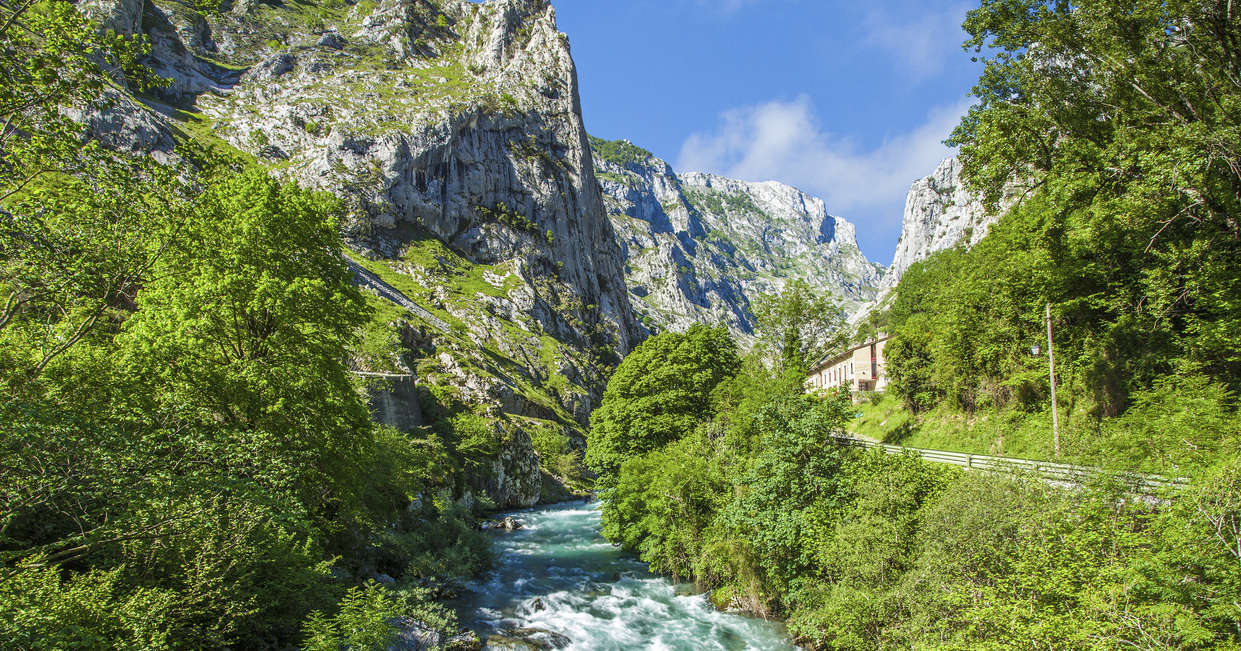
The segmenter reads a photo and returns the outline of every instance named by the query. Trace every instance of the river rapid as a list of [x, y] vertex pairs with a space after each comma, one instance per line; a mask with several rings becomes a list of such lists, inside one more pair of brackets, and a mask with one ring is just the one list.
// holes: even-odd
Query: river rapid
[[487, 649], [559, 648], [576, 650], [667, 649], [772, 650], [795, 649], [781, 624], [718, 611], [689, 584], [681, 584], [651, 573], [645, 564], [610, 544], [600, 534], [599, 504], [575, 502], [510, 513], [525, 526], [513, 532], [495, 531], [496, 570], [485, 580], [471, 583], [456, 605], [462, 622], [485, 639]]

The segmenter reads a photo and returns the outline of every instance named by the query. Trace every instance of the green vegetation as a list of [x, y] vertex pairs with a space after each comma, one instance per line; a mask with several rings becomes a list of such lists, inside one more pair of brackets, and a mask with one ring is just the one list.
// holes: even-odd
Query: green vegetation
[[766, 217], [770, 221], [777, 221], [762, 211], [753, 201], [748, 194], [741, 192], [730, 192], [713, 189], [691, 188], [684, 188], [685, 196], [690, 203], [699, 209], [722, 217], [744, 214]]
[[624, 185], [632, 185], [633, 182], [628, 175], [596, 170], [595, 174], [598, 179], [604, 180]]
[[652, 153], [625, 140], [607, 141], [589, 135], [589, 144], [594, 154], [604, 160], [621, 167], [644, 164], [647, 160], [654, 157]]
[[562, 425], [546, 421], [536, 423], [532, 422], [533, 427], [529, 429], [532, 444], [540, 459], [540, 465], [546, 472], [560, 480], [570, 490], [581, 492], [589, 491], [594, 486], [587, 476], [583, 463], [581, 451], [573, 449], [569, 437], [564, 433]]
[[644, 341], [627, 357], [609, 383], [600, 407], [592, 416], [586, 458], [587, 465], [602, 475], [600, 485], [606, 488], [621, 462], [629, 457], [660, 448], [690, 430], [707, 416], [711, 392], [722, 379], [734, 373], [739, 363], [735, 345], [722, 328], [711, 328], [697, 324], [684, 333], [668, 333]]
[[[943, 405], [915, 415], [906, 409], [901, 398], [893, 393], [878, 395], [873, 402], [861, 402], [858, 411], [861, 415], [849, 424], [850, 433], [874, 440], [910, 447], [955, 451], [1030, 459], [1049, 459], [1053, 457], [1050, 410], [1030, 411], [1018, 409], [984, 410], [968, 413]], [[1072, 450], [1081, 439], [1074, 428], [1080, 419], [1089, 418], [1086, 414], [1061, 412], [1061, 426], [1063, 446]], [[1146, 470], [1156, 470], [1150, 467], [1138, 466]]]
[[[711, 405], [646, 445], [622, 448], [595, 466], [605, 491], [604, 533], [662, 571], [693, 579], [711, 590], [715, 603], [788, 619], [790, 630], [812, 648], [1239, 648], [1241, 640], [1241, 427], [1236, 398], [1241, 382], [1241, 174], [1239, 24], [1228, 2], [1000, 0], [984, 0], [964, 23], [985, 70], [974, 92], [980, 100], [955, 132], [969, 182], [994, 203], [1014, 180], [1028, 193], [974, 249], [941, 252], [905, 273], [889, 312], [863, 325], [862, 332], [893, 331], [887, 350], [890, 396], [805, 396], [799, 367], [810, 361], [797, 314], [830, 331], [829, 309], [759, 309], [769, 360], [749, 359], [710, 391]], [[1045, 458], [1052, 456], [1045, 310], [1051, 306], [1065, 460], [1185, 477], [1188, 485], [1156, 505], [1140, 502], [1102, 480], [1065, 491], [1031, 478], [973, 474], [907, 457], [839, 446], [831, 435], [846, 430], [901, 444]], [[609, 385], [591, 437], [648, 442], [640, 426], [629, 431], [602, 417], [616, 404], [659, 404], [667, 385], [639, 381], [624, 361]], [[688, 195], [693, 205], [723, 214], [744, 208], [702, 192]]]
[[[478, 295], [502, 297], [522, 285], [521, 280], [504, 265], [483, 265], [472, 262], [434, 237], [413, 235], [400, 260], [376, 261], [350, 256], [403, 294], [449, 324], [451, 332], [443, 334], [457, 352], [482, 346], [480, 353], [454, 354], [455, 362], [475, 376], [500, 380], [546, 411], [546, 419], [498, 417], [505, 430], [524, 429], [530, 434], [544, 470], [577, 492], [588, 488], [579, 450], [571, 450], [565, 432], [582, 430], [564, 405], [584, 399], [583, 391], [559, 372], [564, 359], [571, 358], [580, 370], [598, 374], [597, 360], [575, 352], [551, 336], [541, 333], [534, 322], [517, 324], [493, 315], [486, 317], [501, 326], [476, 343], [470, 338], [479, 325], [463, 321], [458, 315], [478, 310]], [[391, 324], [417, 319], [383, 301], [375, 300], [383, 311], [364, 328], [358, 356], [377, 369], [398, 359], [410, 365], [434, 395], [426, 397], [434, 404], [424, 409], [441, 421], [433, 428], [447, 441], [465, 431], [472, 432], [482, 459], [502, 442], [495, 437], [496, 416], [477, 413], [481, 406], [465, 404], [439, 376], [439, 361], [435, 358], [412, 359], [411, 355], [402, 356]]]
[[[893, 390], [919, 418], [909, 424], [908, 440], [982, 452], [1001, 450], [1049, 458], [1050, 408], [1045, 311], [1050, 304], [1064, 459], [1190, 475], [1236, 449], [1239, 436], [1236, 393], [1241, 386], [1241, 234], [1236, 221], [1241, 190], [1235, 134], [1241, 90], [1231, 81], [1236, 63], [1224, 55], [1239, 29], [1221, 18], [1218, 3], [1137, 2], [1130, 12], [1113, 12], [1107, 3], [1087, 2], [1071, 9], [1056, 3], [987, 2], [966, 21], [973, 48], [992, 47], [976, 93], [981, 100], [953, 135], [961, 145], [967, 180], [995, 201], [1019, 169], [1032, 190], [974, 249], [943, 252], [913, 267], [903, 277], [887, 318], [894, 338], [886, 349]], [[963, 432], [950, 436], [954, 422]]]
[[485, 206], [477, 206], [474, 211], [484, 219], [496, 221], [516, 231], [533, 234], [538, 232], [537, 226], [530, 218], [518, 213], [503, 202], [497, 202], [493, 209]]
[[[618, 428], [616, 414], [683, 395], [676, 382], [647, 382], [641, 349], [617, 369], [592, 427], [590, 444], [609, 439], [644, 442], [593, 462], [604, 487], [604, 534], [650, 563], [654, 570], [696, 580], [718, 605], [788, 620], [790, 630], [806, 647], [826, 649], [923, 648], [1126, 648], [1156, 644], [1173, 648], [1233, 648], [1241, 641], [1235, 599], [1241, 584], [1237, 532], [1241, 522], [1241, 462], [1236, 454], [1222, 454], [1193, 478], [1191, 486], [1161, 507], [1133, 501], [1110, 485], [1088, 485], [1069, 492], [1034, 479], [968, 473], [911, 456], [861, 450], [834, 439], [857, 410], [846, 393], [804, 394], [801, 373], [774, 374], [761, 359], [751, 358], [706, 389], [709, 408], [679, 420], [653, 444], [639, 424], [631, 432]], [[643, 345], [661, 349], [679, 335], [660, 334]], [[879, 400], [862, 408], [869, 418], [892, 404]], [[726, 338], [722, 332], [703, 331], [698, 336]]]
[[791, 372], [804, 372], [829, 352], [843, 344], [844, 313], [835, 300], [814, 291], [804, 280], [795, 279], [788, 282], [779, 294], [760, 296], [754, 302], [752, 308], [763, 346], [776, 353], [781, 368]]
[[[427, 528], [452, 528], [469, 514], [446, 509], [413, 516], [405, 508], [412, 496], [453, 485], [453, 475], [470, 451], [450, 437], [448, 450], [402, 433], [374, 427], [342, 362], [369, 313], [334, 250], [340, 247], [330, 201], [254, 172], [233, 171], [204, 181], [205, 191], [168, 223], [135, 233], [123, 251], [102, 240], [83, 282], [115, 282], [93, 274], [116, 267], [126, 280], [95, 307], [83, 303], [76, 286], [55, 282], [55, 269], [28, 266], [34, 259], [21, 248], [6, 246], [7, 294], [20, 304], [4, 327], [5, 515], [2, 546], [7, 584], [30, 589], [5, 600], [6, 639], [35, 639], [55, 633], [69, 646], [100, 640], [143, 639], [142, 646], [191, 648], [260, 639], [295, 641], [310, 610], [332, 612], [348, 583], [330, 577], [332, 564], [349, 574], [370, 567], [400, 577], [420, 554], [462, 545], [471, 535], [467, 527], [449, 541], [428, 536]], [[19, 216], [37, 208], [62, 214], [56, 225], [86, 222], [66, 209], [91, 210], [90, 194], [41, 194], [5, 206]], [[108, 612], [110, 617], [66, 633], [62, 622], [29, 618], [28, 612], [56, 612], [63, 594], [72, 593], [86, 612]], [[62, 320], [48, 324], [46, 308], [73, 305]], [[485, 554], [454, 569], [467, 574], [485, 567]], [[30, 472], [49, 463], [62, 470]], [[125, 217], [123, 205], [104, 215]], [[65, 341], [60, 332], [82, 333]]]
[[727, 214], [724, 201], [721, 197], [720, 193], [692, 188], [688, 188], [684, 190], [686, 198], [695, 208], [714, 215], [726, 216]]
[[[62, 117], [61, 105], [102, 106], [103, 76], [95, 61], [115, 63], [138, 84], [159, 82], [130, 63], [143, 44], [98, 34], [67, 3], [3, 4], [1, 109], [5, 147], [0, 153], [0, 587], [0, 639], [6, 648], [195, 648], [371, 645], [389, 635], [393, 616], [413, 616], [432, 628], [455, 630], [455, 622], [412, 582], [475, 574], [490, 565], [489, 549], [469, 510], [452, 500], [462, 489], [467, 465], [480, 463], [478, 433], [463, 426], [452, 396], [427, 396], [433, 426], [409, 433], [374, 425], [345, 359], [391, 359], [396, 346], [373, 330], [372, 313], [341, 260], [337, 200], [271, 179], [263, 170], [198, 150], [187, 157], [200, 167], [171, 170], [81, 142], [81, 127]], [[357, 585], [379, 571], [397, 579], [394, 586]]]

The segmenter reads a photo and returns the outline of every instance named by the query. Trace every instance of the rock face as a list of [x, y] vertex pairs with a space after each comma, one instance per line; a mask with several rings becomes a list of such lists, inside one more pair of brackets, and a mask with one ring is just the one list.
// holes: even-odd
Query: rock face
[[985, 236], [989, 227], [1016, 201], [1015, 190], [1007, 194], [996, 212], [988, 213], [980, 198], [966, 188], [961, 177], [961, 163], [955, 156], [942, 161], [932, 174], [915, 182], [907, 195], [901, 235], [892, 262], [883, 279], [882, 285], [885, 290], [895, 287], [906, 270], [913, 264], [939, 251], [954, 247], [960, 242], [970, 248]]
[[940, 162], [933, 174], [914, 182], [907, 196], [901, 233], [891, 266], [884, 273], [878, 295], [869, 303], [858, 308], [849, 318], [850, 323], [858, 323], [873, 312], [885, 309], [895, 297], [893, 291], [909, 267], [935, 253], [960, 245], [972, 247], [985, 237], [991, 224], [995, 223], [1020, 197], [1021, 187], [1016, 181], [1007, 187], [996, 212], [988, 212], [981, 199], [966, 188], [961, 176], [961, 163], [955, 156]]
[[425, 423], [420, 408], [417, 388], [414, 376], [394, 376], [388, 377], [378, 377], [370, 378], [367, 395], [372, 420], [406, 432]]
[[628, 142], [592, 140], [598, 173], [612, 223], [620, 238], [627, 264], [626, 277], [632, 306], [649, 328], [681, 330], [696, 322], [726, 325], [736, 336], [749, 341], [755, 332], [749, 303], [761, 294], [780, 291], [788, 280], [798, 278], [839, 298], [848, 312], [874, 297], [883, 273], [882, 267], [867, 260], [857, 246], [854, 225], [828, 213], [823, 201], [777, 182], [751, 183], [704, 173], [676, 174], [667, 163]]
[[539, 467], [539, 460], [532, 447], [530, 437], [523, 429], [516, 429], [508, 433], [508, 439], [504, 444], [499, 458], [494, 461], [491, 475], [485, 485], [488, 494], [499, 504], [515, 507], [531, 507], [540, 502], [542, 483]]
[[610, 368], [644, 336], [629, 304], [620, 245], [606, 213], [580, 112], [576, 73], [566, 37], [557, 31], [554, 11], [547, 0], [388, 0], [311, 4], [226, 1], [220, 10], [200, 10], [177, 0], [90, 0], [88, 9], [119, 33], [146, 35], [152, 46], [145, 63], [172, 82], [141, 102], [123, 102], [122, 109], [82, 117], [95, 137], [117, 148], [182, 162], [180, 144], [240, 150], [278, 174], [340, 197], [348, 213], [343, 227], [359, 277], [368, 273], [382, 323], [368, 331], [384, 351], [353, 360], [358, 371], [414, 376], [370, 393], [375, 419], [406, 430], [436, 418], [418, 408], [419, 400], [447, 401], [470, 415], [472, 431], [493, 433], [499, 451], [469, 488], [486, 491], [499, 507], [534, 505], [545, 481], [529, 432], [554, 433], [580, 449], [590, 411], [601, 395]]
[[[533, 292], [531, 312], [544, 330], [580, 346], [609, 346], [622, 356], [635, 342], [636, 335], [614, 236], [604, 212], [580, 114], [576, 74], [565, 36], [557, 31], [553, 8], [544, 0], [496, 0], [481, 5], [463, 0], [384, 0], [367, 13], [367, 3], [357, 4], [337, 22], [322, 21], [320, 32], [287, 37], [302, 44], [273, 54], [247, 72], [227, 93], [200, 97], [199, 105], [216, 123], [216, 133], [235, 147], [281, 162], [284, 172], [303, 184], [335, 192], [351, 201], [350, 237], [358, 249], [374, 257], [397, 259], [412, 240], [433, 236], [476, 264], [505, 264]], [[235, 39], [222, 39], [221, 48], [238, 46]]]

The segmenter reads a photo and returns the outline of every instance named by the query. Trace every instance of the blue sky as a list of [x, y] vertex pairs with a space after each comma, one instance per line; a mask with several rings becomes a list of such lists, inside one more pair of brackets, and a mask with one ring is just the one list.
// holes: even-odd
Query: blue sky
[[970, 103], [967, 94], [981, 69], [960, 46], [965, 37], [959, 26], [970, 5], [951, 1], [871, 0], [553, 0], [560, 29], [569, 35], [578, 71], [586, 128], [594, 135], [610, 139], [626, 138], [670, 162], [679, 171], [710, 171], [751, 180], [779, 180], [826, 199], [829, 211], [856, 223], [861, 247], [869, 259], [889, 264], [899, 235], [906, 191], [913, 181], [932, 172], [938, 160], [954, 153], [941, 144]]

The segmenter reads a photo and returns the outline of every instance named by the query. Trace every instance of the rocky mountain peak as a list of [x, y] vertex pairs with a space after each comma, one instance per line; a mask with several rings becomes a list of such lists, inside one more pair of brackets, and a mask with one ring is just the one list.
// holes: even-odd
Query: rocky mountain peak
[[609, 212], [627, 261], [626, 274], [632, 304], [648, 328], [681, 330], [696, 322], [725, 325], [744, 342], [752, 341], [755, 329], [749, 303], [760, 295], [779, 291], [789, 279], [799, 278], [839, 298], [848, 310], [872, 298], [883, 268], [866, 260], [857, 247], [854, 225], [829, 213], [823, 201], [779, 182], [748, 182], [708, 173], [692, 172], [678, 174], [664, 161], [627, 141], [591, 140], [596, 167]]
[[965, 246], [972, 247], [986, 235], [989, 227], [1017, 200], [1016, 187], [1007, 193], [998, 210], [990, 213], [979, 197], [967, 189], [961, 176], [961, 163], [955, 156], [942, 160], [933, 173], [914, 182], [907, 196], [901, 233], [892, 263], [883, 280], [883, 288], [889, 289], [895, 286], [905, 271], [913, 264], [928, 257], [935, 252], [950, 248], [963, 242]]

